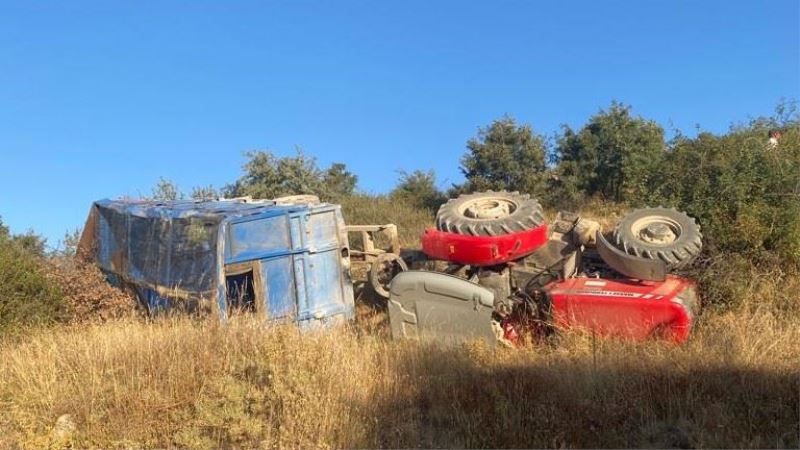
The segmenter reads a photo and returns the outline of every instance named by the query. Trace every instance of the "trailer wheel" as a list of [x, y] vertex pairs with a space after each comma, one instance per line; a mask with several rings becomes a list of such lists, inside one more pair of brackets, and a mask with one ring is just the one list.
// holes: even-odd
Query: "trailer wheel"
[[450, 200], [440, 207], [437, 214], [436, 225], [438, 230], [457, 234], [479, 236], [493, 236], [520, 232], [540, 226], [544, 221], [542, 208], [538, 201], [517, 192], [495, 191], [488, 191], [479, 193], [465, 194]]
[[380, 296], [387, 299], [389, 298], [389, 287], [392, 279], [401, 272], [408, 270], [407, 265], [400, 256], [394, 253], [380, 253], [370, 267], [369, 276], [369, 282], [374, 291]]
[[633, 256], [650, 259], [659, 259], [665, 263], [668, 269], [679, 269], [688, 266], [702, 250], [702, 236], [699, 226], [694, 219], [685, 214], [674, 209], [664, 208], [646, 208], [635, 210], [623, 217], [613, 231], [613, 242], [620, 249]]

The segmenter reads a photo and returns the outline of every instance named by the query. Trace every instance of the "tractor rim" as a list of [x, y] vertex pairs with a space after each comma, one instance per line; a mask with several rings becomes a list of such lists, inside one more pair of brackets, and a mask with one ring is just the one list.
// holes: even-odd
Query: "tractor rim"
[[514, 202], [506, 198], [500, 197], [481, 197], [464, 203], [460, 209], [461, 214], [466, 217], [479, 220], [493, 220], [509, 216], [517, 209], [518, 205]]
[[650, 216], [635, 221], [631, 226], [631, 230], [632, 234], [642, 241], [648, 244], [658, 246], [666, 246], [675, 242], [681, 235], [683, 230], [680, 224], [676, 221], [670, 218], [663, 216]]

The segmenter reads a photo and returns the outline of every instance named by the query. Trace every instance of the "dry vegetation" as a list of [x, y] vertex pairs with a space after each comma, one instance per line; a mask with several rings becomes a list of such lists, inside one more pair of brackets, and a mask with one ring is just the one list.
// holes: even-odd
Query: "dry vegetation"
[[102, 322], [108, 320], [136, 316], [136, 301], [132, 294], [113, 287], [105, 282], [105, 278], [101, 271], [95, 266], [69, 257], [56, 257], [47, 262], [47, 277], [56, 283], [60, 288], [67, 311], [72, 322]]
[[[657, 343], [634, 345], [569, 333], [522, 350], [492, 349], [476, 344], [455, 348], [391, 341], [380, 332], [381, 313], [365, 313], [357, 326], [332, 332], [303, 334], [290, 327], [270, 328], [241, 317], [224, 327], [212, 321], [170, 318], [150, 322], [135, 318], [113, 319], [105, 323], [75, 323], [11, 335], [0, 342], [0, 447], [44, 448], [83, 447], [180, 447], [203, 448], [231, 447], [302, 448], [389, 447], [800, 447], [800, 308], [797, 303], [800, 275], [776, 270], [758, 272], [741, 261], [712, 261], [702, 282], [706, 293], [719, 306], [702, 316], [691, 340], [680, 348]], [[429, 221], [427, 214], [395, 204], [392, 217], [379, 216], [387, 204], [354, 200], [348, 222], [396, 221], [409, 244]], [[60, 416], [67, 432], [53, 431]]]
[[[291, 328], [265, 329], [243, 319], [225, 327], [209, 322], [167, 320], [151, 323], [128, 321], [60, 328], [0, 346], [3, 445], [33, 448], [72, 443], [80, 447], [324, 447], [643, 447], [797, 447], [800, 400], [800, 321], [778, 318], [766, 311], [708, 316], [689, 345], [677, 348], [656, 344], [637, 346], [574, 335], [561, 337], [559, 344], [541, 344], [525, 350], [493, 350], [477, 346], [447, 349], [410, 343], [397, 343], [353, 330], [301, 335]], [[69, 413], [77, 427], [76, 433], [56, 443], [51, 430], [58, 417]]]

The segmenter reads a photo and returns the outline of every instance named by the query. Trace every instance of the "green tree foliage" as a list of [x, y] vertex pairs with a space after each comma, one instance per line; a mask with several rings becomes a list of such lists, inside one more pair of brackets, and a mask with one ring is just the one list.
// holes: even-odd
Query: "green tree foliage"
[[478, 135], [467, 142], [467, 151], [461, 160], [461, 170], [467, 180], [463, 186], [456, 187], [455, 191], [506, 190], [534, 193], [541, 191], [546, 167], [546, 138], [535, 133], [529, 124], [518, 125], [512, 117], [507, 116], [478, 131]]
[[76, 228], [72, 231], [67, 231], [64, 236], [60, 252], [60, 256], [74, 257], [77, 253], [78, 246], [82, 235], [82, 228]]
[[[674, 139], [669, 152], [659, 171], [660, 176], [652, 181], [649, 191], [653, 200], [680, 206], [697, 218], [704, 227], [705, 240], [711, 250], [738, 252], [755, 258], [777, 256], [787, 263], [800, 264], [800, 129], [796, 121], [785, 121], [776, 125], [775, 118], [754, 120], [748, 125], [734, 127], [729, 133], [718, 137], [709, 133], [701, 133], [695, 138], [680, 136]], [[779, 145], [774, 148], [768, 145], [767, 131], [777, 126], [783, 131]]]
[[426, 171], [416, 170], [412, 172], [400, 171], [400, 178], [398, 184], [390, 193], [390, 198], [403, 201], [419, 207], [433, 211], [437, 210], [440, 205], [446, 201], [446, 195], [436, 186], [436, 176], [433, 170]]
[[327, 197], [332, 200], [336, 200], [353, 194], [357, 184], [357, 176], [347, 170], [345, 164], [341, 163], [334, 163], [323, 173], [322, 183], [324, 187], [324, 192], [322, 197]]
[[32, 230], [29, 230], [24, 233], [12, 236], [11, 241], [23, 251], [38, 257], [42, 257], [45, 256], [46, 250], [46, 239], [36, 233]]
[[37, 257], [41, 257], [45, 256], [46, 250], [46, 239], [30, 230], [22, 234], [11, 234], [9, 229], [3, 222], [1, 217], [0, 219], [0, 241], [6, 242], [18, 248], [24, 252]]
[[288, 195], [309, 194], [315, 194], [326, 200], [334, 199], [339, 196], [352, 194], [358, 178], [348, 171], [344, 164], [336, 163], [326, 170], [321, 170], [318, 166], [315, 158], [306, 155], [299, 149], [295, 156], [278, 157], [267, 151], [252, 151], [245, 154], [248, 160], [243, 167], [244, 173], [234, 184], [226, 186], [224, 193], [226, 197], [249, 196], [256, 198], [274, 198]]
[[591, 195], [600, 194], [606, 198], [617, 201], [635, 200], [652, 178], [658, 176], [656, 169], [665, 153], [664, 131], [656, 122], [639, 117], [630, 116], [630, 107], [615, 102], [606, 110], [602, 110], [590, 119], [584, 127], [576, 132], [566, 125], [556, 147], [557, 169], [558, 175], [565, 183], [572, 183], [585, 193]]
[[154, 200], [163, 201], [171, 201], [183, 199], [184, 197], [178, 186], [174, 182], [163, 177], [160, 177], [156, 185], [152, 190], [151, 198]]
[[66, 311], [60, 291], [47, 277], [42, 257], [44, 250], [44, 240], [31, 232], [24, 235], [12, 236], [0, 218], [0, 334], [21, 327], [51, 323], [66, 317]]
[[220, 197], [219, 193], [213, 186], [210, 185], [206, 186], [197, 186], [193, 188], [190, 196], [193, 200], [204, 201], [216, 200]]

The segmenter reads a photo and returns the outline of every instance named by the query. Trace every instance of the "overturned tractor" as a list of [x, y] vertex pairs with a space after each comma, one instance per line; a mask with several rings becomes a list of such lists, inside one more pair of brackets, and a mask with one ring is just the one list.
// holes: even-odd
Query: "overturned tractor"
[[437, 213], [436, 227], [426, 230], [421, 239], [423, 254], [429, 259], [448, 262], [445, 272], [403, 271], [391, 280], [388, 305], [392, 333], [395, 338], [431, 338], [450, 342], [482, 338], [488, 341], [514, 345], [549, 334], [558, 329], [582, 329], [598, 335], [633, 340], [658, 338], [681, 344], [687, 339], [699, 308], [695, 282], [672, 273], [689, 266], [702, 249], [702, 236], [695, 220], [673, 209], [651, 208], [634, 210], [623, 218], [610, 233], [603, 233], [598, 223], [567, 212], [559, 212], [552, 224], [546, 224], [541, 205], [534, 199], [517, 192], [488, 192], [460, 196], [442, 205]]

